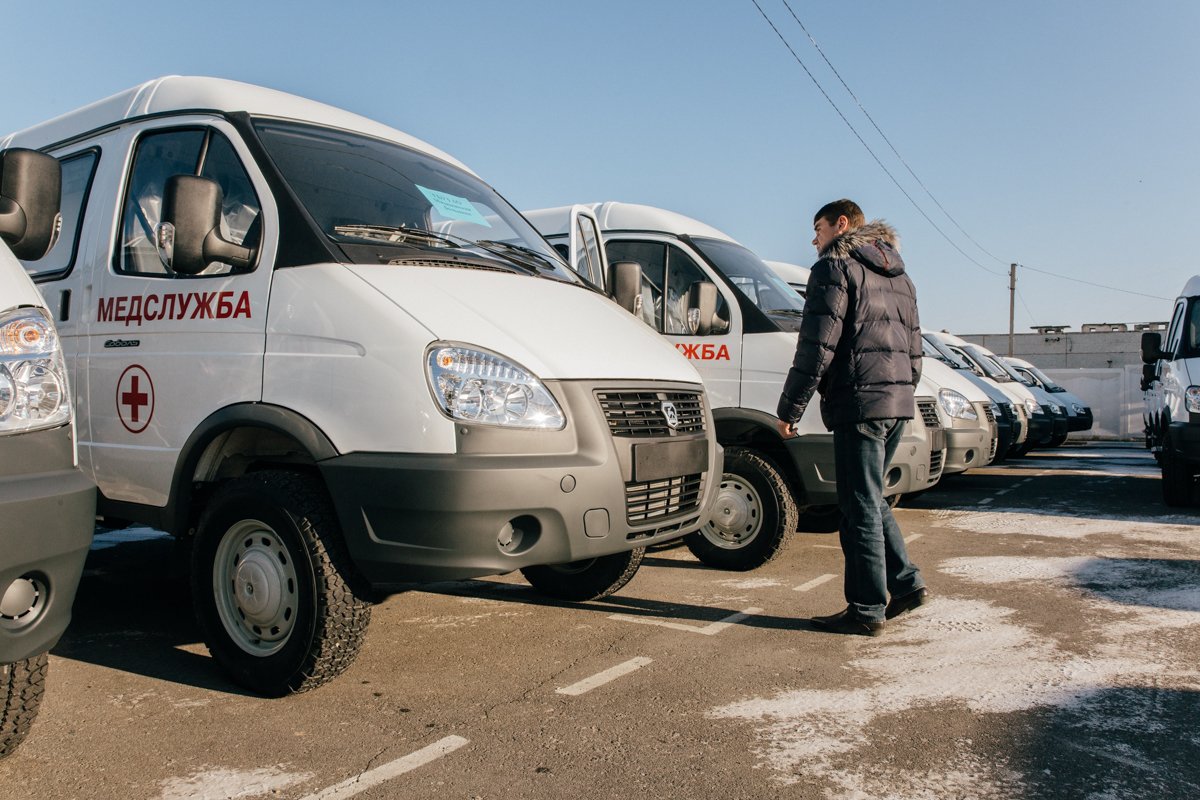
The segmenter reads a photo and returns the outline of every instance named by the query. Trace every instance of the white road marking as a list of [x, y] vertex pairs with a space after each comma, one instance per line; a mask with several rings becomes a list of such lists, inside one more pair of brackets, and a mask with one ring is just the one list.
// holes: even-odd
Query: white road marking
[[819, 544], [815, 544], [811, 546], [815, 548], [830, 549], [834, 549], [841, 550], [840, 546]]
[[985, 498], [979, 501], [979, 505], [983, 505], [990, 504], [993, 500], [993, 498]]
[[571, 685], [557, 689], [556, 693], [573, 696], [578, 696], [652, 663], [652, 659], [647, 657], [636, 657]]
[[703, 627], [658, 619], [638, 617], [620, 614], [610, 615], [610, 619], [657, 626], [704, 635], [714, 635], [754, 614], [761, 612], [762, 608], [749, 608], [741, 612], [736, 613]]
[[302, 800], [343, 800], [420, 767], [446, 755], [468, 744], [470, 740], [457, 736], [448, 736], [420, 750], [388, 763], [366, 771], [361, 774], [311, 795]]
[[835, 574], [824, 574], [801, 585], [794, 587], [794, 590], [803, 592], [808, 591], [837, 577]]
[[923, 537], [923, 534], [913, 534], [904, 538], [905, 544], [910, 543], [915, 541]]
[[994, 493], [994, 496], [1002, 496], [1006, 494], [1010, 491], [1011, 491], [1011, 488], [1006, 489], [1000, 490]]

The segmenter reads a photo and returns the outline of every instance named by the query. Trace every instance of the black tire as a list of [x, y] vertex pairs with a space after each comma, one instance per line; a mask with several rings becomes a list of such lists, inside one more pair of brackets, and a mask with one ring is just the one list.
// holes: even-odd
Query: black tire
[[748, 571], [768, 563], [780, 553], [797, 525], [798, 517], [795, 500], [782, 474], [770, 459], [750, 449], [732, 446], [725, 449], [723, 472], [714, 519], [709, 521], [699, 530], [685, 537], [688, 548], [702, 563], [715, 568], [733, 571]]
[[44, 690], [48, 666], [48, 654], [42, 653], [31, 658], [15, 662], [0, 664], [0, 759], [10, 755], [26, 737], [31, 726], [37, 716]]
[[200, 520], [193, 548], [191, 577], [196, 614], [206, 645], [222, 669], [237, 683], [263, 695], [278, 696], [310, 690], [336, 677], [355, 660], [371, 618], [366, 586], [360, 582], [349, 559], [336, 517], [324, 486], [314, 477], [286, 471], [264, 471], [229, 481], [214, 493]]
[[842, 526], [842, 510], [836, 506], [814, 506], [800, 512], [800, 518], [796, 524], [796, 530], [806, 533], [837, 533]]
[[1056, 448], [1062, 446], [1067, 440], [1069, 433], [1064, 433], [1060, 435], [1052, 435], [1046, 446], [1050, 448]]
[[1192, 501], [1192, 497], [1195, 486], [1195, 475], [1189, 463], [1180, 458], [1172, 451], [1163, 449], [1161, 456], [1161, 472], [1162, 494], [1165, 505], [1176, 507], [1189, 506]]
[[[899, 506], [904, 495], [900, 493], [897, 493], [884, 498], [890, 508], [894, 509]], [[918, 492], [913, 495], [918, 497], [922, 492]]]
[[541, 592], [557, 599], [573, 601], [583, 601], [600, 599], [617, 591], [629, 582], [639, 569], [646, 548], [636, 548], [626, 552], [561, 564], [525, 567], [520, 571], [530, 584]]

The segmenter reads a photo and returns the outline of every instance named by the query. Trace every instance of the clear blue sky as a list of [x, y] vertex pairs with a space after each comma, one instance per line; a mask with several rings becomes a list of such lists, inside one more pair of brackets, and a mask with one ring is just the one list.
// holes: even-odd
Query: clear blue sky
[[[985, 254], [947, 220], [874, 131], [779, 0], [758, 0], [879, 157], [938, 226], [992, 276], [957, 252], [903, 196], [816, 89], [748, 0], [715, 2], [512, 0], [508, 2], [200, 2], [155, 4], [43, 0], [5, 8], [6, 101], [0, 109], [0, 133], [19, 129], [163, 74], [214, 75], [265, 85], [344, 107], [424, 138], [465, 161], [519, 208], [613, 199], [664, 206], [717, 226], [766, 258], [812, 263], [811, 216], [825, 201], [846, 195], [899, 229], [926, 325], [963, 333], [1000, 332], [1008, 327], [1007, 264], [1014, 262], [1171, 299], [1189, 276], [1200, 272], [1200, 251], [1190, 234], [1200, 217], [1200, 4], [1192, 0], [948, 2], [856, 0], [846, 15], [833, 3], [790, 0], [793, 9], [906, 161]], [[1171, 304], [1021, 271], [1016, 326], [1167, 319]]]

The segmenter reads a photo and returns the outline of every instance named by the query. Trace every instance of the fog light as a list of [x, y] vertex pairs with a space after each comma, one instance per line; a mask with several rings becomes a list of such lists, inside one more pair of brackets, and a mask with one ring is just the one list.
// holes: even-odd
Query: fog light
[[524, 515], [512, 519], [501, 529], [497, 537], [497, 545], [501, 552], [511, 555], [519, 554], [528, 550], [535, 544], [540, 534], [540, 524], [534, 516]]
[[888, 489], [898, 484], [901, 478], [901, 471], [899, 467], [893, 467], [887, 474], [885, 480], [885, 484]]
[[47, 593], [45, 585], [39, 580], [30, 576], [24, 576], [12, 582], [5, 590], [0, 600], [0, 626], [11, 629], [23, 627], [32, 623], [38, 616], [45, 605]]

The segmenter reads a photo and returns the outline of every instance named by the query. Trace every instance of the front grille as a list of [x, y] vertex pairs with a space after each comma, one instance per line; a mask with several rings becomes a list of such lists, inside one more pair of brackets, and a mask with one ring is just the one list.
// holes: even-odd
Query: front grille
[[[705, 421], [703, 395], [699, 392], [677, 391], [599, 391], [595, 393], [603, 411], [611, 433], [614, 437], [663, 437], [705, 432]], [[673, 404], [679, 422], [673, 430], [668, 424], [663, 406], [667, 403]]]
[[927, 428], [942, 428], [937, 414], [936, 403], [931, 400], [918, 400], [917, 406], [923, 422]]
[[986, 420], [990, 423], [995, 423], [995, 416], [990, 404], [984, 404], [983, 407], [984, 413]]
[[688, 475], [641, 483], [625, 483], [626, 497], [627, 520], [629, 524], [636, 525], [696, 510], [699, 506], [702, 490], [703, 474]]
[[994, 432], [991, 439], [989, 450], [989, 456], [988, 460], [990, 464], [995, 458], [997, 451], [999, 439], [998, 434]]
[[929, 467], [929, 476], [931, 480], [939, 477], [942, 471], [943, 467], [944, 451], [940, 450], [936, 450], [931, 452]]

